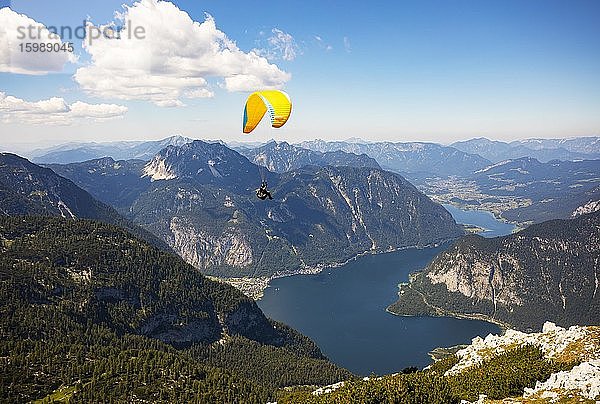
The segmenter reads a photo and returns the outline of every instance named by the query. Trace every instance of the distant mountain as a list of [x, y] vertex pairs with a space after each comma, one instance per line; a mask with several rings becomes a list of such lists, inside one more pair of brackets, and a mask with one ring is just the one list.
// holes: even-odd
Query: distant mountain
[[50, 164], [54, 163], [63, 164], [79, 162], [106, 157], [111, 157], [116, 160], [121, 160], [138, 159], [147, 161], [159, 151], [164, 148], [170, 145], [181, 146], [193, 140], [177, 135], [156, 141], [129, 141], [98, 143], [71, 143], [58, 146], [48, 149], [37, 150], [31, 153], [31, 158], [33, 162], [43, 164]]
[[0, 215], [12, 216], [25, 215], [58, 216], [73, 219], [85, 218], [125, 227], [138, 236], [164, 249], [169, 249], [166, 244], [151, 234], [130, 222], [117, 213], [113, 208], [97, 200], [88, 193], [69, 180], [58, 175], [50, 169], [38, 166], [21, 157], [8, 153], [0, 153]]
[[549, 197], [560, 195], [573, 190], [590, 188], [594, 187], [596, 183], [600, 183], [600, 160], [566, 161], [553, 160], [547, 163], [543, 163], [533, 158], [521, 158], [505, 161], [494, 164], [474, 172], [469, 178], [475, 179], [479, 187], [490, 193], [511, 193], [517, 195], [527, 195], [535, 199]]
[[466, 236], [438, 256], [421, 272], [413, 276], [410, 283], [401, 286], [398, 301], [389, 309], [399, 314], [435, 314], [454, 313], [460, 315], [478, 315], [515, 326], [520, 329], [537, 329], [547, 320], [566, 326], [577, 324], [600, 324], [600, 294], [598, 290], [600, 246], [600, 211], [568, 220], [556, 220], [539, 223], [513, 235], [488, 239], [478, 236]]
[[249, 162], [247, 158], [224, 145], [216, 143], [212, 144], [201, 141], [195, 141], [181, 146], [170, 146], [160, 151], [144, 168], [144, 176], [148, 177], [154, 181], [161, 180], [168, 180], [180, 178], [192, 178], [197, 182], [203, 184], [213, 184], [235, 189], [252, 187], [256, 185], [259, 174], [259, 167]]
[[147, 188], [150, 183], [151, 179], [143, 176], [143, 170], [148, 161], [141, 160], [122, 160], [116, 161], [111, 156], [79, 163], [61, 164], [52, 164], [44, 165], [60, 175], [68, 178], [76, 177], [78, 183], [83, 189], [95, 189], [94, 196], [99, 200], [114, 207], [121, 212], [126, 211], [140, 193]]
[[593, 189], [600, 186], [600, 160], [566, 161], [554, 160], [544, 164], [533, 158], [521, 158], [497, 163], [475, 172], [469, 179], [474, 180], [479, 190], [492, 197], [509, 197], [529, 201], [526, 205], [515, 209], [508, 209], [502, 215], [507, 219], [520, 222], [530, 221], [539, 222], [545, 220], [557, 218], [568, 218], [577, 207], [598, 197], [594, 194]]
[[58, 175], [49, 169], [40, 167], [19, 156], [7, 153], [0, 153], [0, 160], [0, 212], [6, 215], [33, 215], [60, 216], [70, 218], [88, 218], [108, 222], [112, 222], [118, 215], [112, 208], [95, 200], [91, 195], [77, 186], [71, 181]]
[[484, 138], [479, 138], [453, 143], [451, 146], [468, 153], [477, 154], [493, 162], [498, 162], [503, 160], [527, 157], [534, 158], [542, 162], [548, 162], [554, 160], [600, 159], [600, 137], [580, 137], [582, 138], [562, 139], [528, 139], [515, 141], [508, 143], [500, 141], [494, 141]]
[[535, 201], [530, 205], [509, 210], [503, 213], [503, 217], [509, 220], [517, 222], [542, 222], [542, 221], [560, 218], [572, 218], [584, 214], [594, 212], [600, 210], [600, 184], [591, 189], [587, 187], [583, 190], [577, 190], [563, 194], [556, 194], [551, 197]]
[[253, 141], [242, 141], [244, 142], [236, 141], [229, 141], [225, 142], [226, 146], [234, 150], [239, 152], [251, 149], [258, 148], [267, 144], [275, 141], [273, 138], [265, 142]]
[[139, 171], [139, 166], [133, 163], [121, 165], [120, 171], [130, 167], [131, 172], [118, 178], [128, 178], [129, 189], [142, 190], [135, 196], [121, 192], [120, 185], [107, 189], [110, 184], [102, 179], [114, 171], [114, 167], [107, 163], [104, 170], [90, 170], [90, 166], [103, 165], [98, 161], [53, 168], [99, 197], [103, 195], [114, 206], [124, 207], [133, 199], [129, 207], [123, 209], [133, 221], [162, 238], [190, 263], [210, 273], [225, 276], [265, 276], [308, 269], [344, 261], [358, 253], [438, 243], [462, 235], [462, 230], [443, 207], [432, 202], [399, 175], [372, 168], [310, 166], [280, 174], [263, 170], [274, 196], [274, 201], [259, 201], [253, 193], [261, 180], [260, 168], [245, 157], [223, 145], [195, 141], [179, 147], [170, 146], [160, 152]]
[[432, 143], [415, 142], [401, 143], [384, 142], [370, 143], [330, 142], [319, 140], [300, 142], [298, 146], [323, 153], [327, 152], [342, 151], [357, 154], [365, 154], [373, 158], [385, 169], [408, 175], [424, 173], [447, 176], [452, 175], [465, 175], [489, 165], [490, 161], [478, 155], [465, 153], [455, 148]]
[[231, 402], [233, 397], [241, 402], [262, 403], [273, 400], [277, 388], [291, 385], [331, 383], [353, 375], [327, 361], [312, 341], [285, 325], [268, 319], [253, 301], [229, 285], [207, 279], [196, 270], [174, 255], [160, 251], [119, 228], [94, 221], [44, 217], [0, 217], [0, 327], [2, 334], [0, 345], [4, 356], [2, 365], [0, 400], [8, 402], [27, 402], [43, 398], [52, 402], [58, 395], [70, 401], [95, 402], [163, 401], [168, 402]]
[[304, 167], [308, 165], [323, 166], [346, 166], [359, 167], [380, 168], [378, 163], [372, 158], [364, 154], [359, 155], [342, 151], [335, 151], [323, 153], [303, 148], [284, 142], [278, 142], [272, 141], [265, 145], [252, 149], [247, 149], [240, 152], [255, 164], [266, 167], [270, 171], [281, 173]]
[[553, 149], [559, 149], [561, 148], [573, 153], [594, 154], [599, 158], [600, 150], [600, 137], [596, 136], [590, 136], [588, 137], [562, 138], [560, 139], [540, 139], [536, 138], [520, 140], [511, 142], [511, 144], [519, 144], [534, 150]]
[[[492, 162], [496, 162], [512, 158], [525, 157], [529, 156], [531, 150], [524, 148], [525, 150], [524, 154], [515, 156], [511, 153], [511, 147], [508, 143], [500, 141], [490, 140], [486, 138], [477, 138], [453, 143], [452, 142], [451, 146], [466, 153], [477, 154], [487, 159]], [[515, 152], [514, 154], [520, 154], [520, 152]]]

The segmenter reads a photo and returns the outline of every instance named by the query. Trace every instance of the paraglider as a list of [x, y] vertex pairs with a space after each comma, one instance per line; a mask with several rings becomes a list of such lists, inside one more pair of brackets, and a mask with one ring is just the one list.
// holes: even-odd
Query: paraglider
[[[292, 105], [291, 100], [288, 94], [282, 91], [276, 90], [266, 90], [254, 92], [248, 97], [244, 108], [243, 123], [243, 132], [247, 134], [253, 131], [261, 121], [267, 111], [269, 112], [270, 121], [273, 128], [281, 128], [287, 121], [291, 113]], [[256, 190], [256, 195], [260, 200], [273, 199], [264, 176], [264, 167], [259, 168], [262, 182], [260, 188]]]
[[243, 132], [247, 134], [251, 132], [255, 129], [262, 119], [265, 114], [268, 110], [272, 127], [279, 128], [283, 126], [287, 121], [291, 113], [292, 104], [289, 96], [285, 92], [277, 90], [267, 90], [263, 91], [258, 91], [251, 94], [246, 101], [243, 120]]
[[273, 198], [271, 194], [268, 190], [266, 181], [263, 181], [260, 188], [256, 190], [256, 195], [259, 199], [264, 200], [268, 197], [271, 201]]

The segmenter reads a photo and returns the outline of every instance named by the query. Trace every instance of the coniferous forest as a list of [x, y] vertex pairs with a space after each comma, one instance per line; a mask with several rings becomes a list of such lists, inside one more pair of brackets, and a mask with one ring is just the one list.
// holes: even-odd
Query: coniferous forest
[[147, 401], [180, 402], [265, 402], [274, 397], [277, 388], [300, 384], [322, 385], [353, 377], [349, 372], [329, 363], [312, 341], [286, 326], [266, 319], [254, 302], [232, 287], [208, 279], [177, 257], [159, 250], [116, 227], [91, 221], [33, 217], [0, 217], [0, 285], [1, 319], [0, 360], [2, 365], [0, 399], [5, 402], [24, 402], [41, 399], [48, 401], [68, 397], [75, 402]]

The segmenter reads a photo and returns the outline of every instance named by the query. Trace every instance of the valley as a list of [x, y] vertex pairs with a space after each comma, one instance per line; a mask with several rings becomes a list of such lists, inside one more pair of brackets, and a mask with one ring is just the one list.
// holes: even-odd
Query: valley
[[[321, 385], [373, 374], [394, 374], [428, 366], [433, 356], [452, 356], [457, 347], [512, 327], [532, 331], [549, 319], [562, 325], [595, 323], [597, 317], [596, 296], [574, 299], [569, 274], [556, 286], [551, 268], [540, 267], [551, 297], [542, 309], [505, 305], [511, 299], [531, 303], [508, 286], [528, 282], [510, 278], [505, 267], [534, 267], [543, 249], [521, 247], [514, 241], [501, 258], [485, 257], [485, 251], [505, 251], [507, 237], [521, 240], [539, 227], [527, 225], [547, 218], [575, 217], [576, 223], [589, 223], [598, 207], [597, 160], [547, 163], [524, 157], [497, 163], [444, 146], [419, 143], [356, 145], [306, 143], [316, 151], [284, 142], [270, 142], [257, 148], [229, 147], [220, 142], [184, 141], [174, 137], [148, 160], [135, 158], [119, 160], [110, 157], [41, 167], [12, 154], [0, 154], [0, 206], [4, 216], [31, 214], [46, 216], [49, 222], [4, 223], [2, 244], [7, 258], [59, 251], [44, 237], [66, 226], [77, 241], [66, 240], [94, 252], [106, 243], [124, 246], [122, 237], [85, 218], [123, 227], [168, 254], [175, 252], [188, 263], [174, 264], [176, 280], [219, 292], [196, 290], [171, 296], [169, 304], [162, 288], [146, 291], [139, 283], [128, 283], [130, 267], [115, 266], [121, 280], [102, 284], [104, 266], [82, 266], [80, 256], [66, 248], [49, 262], [59, 276], [46, 281], [17, 298], [47, 300], [61, 308], [53, 314], [75, 324], [82, 338], [97, 338], [96, 331], [76, 325], [81, 316], [77, 311], [59, 312], [64, 307], [83, 307], [110, 333], [113, 344], [122, 344], [118, 333], [140, 337], [136, 346], [148, 354], [173, 356], [222, 381], [229, 391], [240, 385], [237, 395], [261, 402], [270, 397], [286, 403], [289, 398], [280, 388], [307, 384]], [[584, 239], [597, 239], [595, 234], [581, 233], [581, 225], [560, 225], [561, 233], [546, 222], [539, 225], [567, 238], [559, 242], [543, 241], [564, 267], [577, 261], [586, 272], [593, 265], [586, 257], [597, 254], [573, 238], [577, 227]], [[87, 397], [91, 387], [115, 381], [125, 387], [127, 378], [119, 373], [106, 379], [90, 379], [83, 384], [64, 379], [60, 388], [39, 384], [36, 395]], [[484, 246], [471, 268], [490, 267], [495, 274], [454, 272], [452, 253]], [[276, 199], [262, 204], [253, 199], [254, 185], [263, 174]], [[191, 389], [203, 389], [211, 400], [219, 400], [211, 381], [199, 383], [189, 378], [177, 397], [188, 395]], [[94, 306], [85, 306], [76, 282], [97, 282]], [[155, 388], [138, 391], [139, 397], [164, 396], [172, 380], [158, 377]], [[460, 294], [472, 287], [471, 300], [442, 290], [441, 283], [451, 289], [454, 277], [458, 278]], [[40, 227], [41, 245], [23, 244], [27, 232]], [[442, 171], [446, 157], [461, 162], [449, 176]], [[282, 360], [288, 364], [280, 379], [269, 376]], [[157, 143], [127, 146], [137, 153], [157, 147]], [[545, 295], [534, 278], [531, 289], [532, 300]], [[120, 262], [130, 260], [130, 249], [118, 247]], [[160, 267], [153, 266], [151, 278], [166, 280]], [[561, 256], [559, 245], [568, 245], [576, 254]], [[86, 356], [93, 357], [106, 348], [95, 344]], [[485, 277], [492, 277], [492, 298], [485, 287]], [[191, 292], [193, 301], [172, 305]], [[581, 274], [586, 289], [592, 281], [587, 272]], [[83, 233], [104, 241], [95, 246]], [[226, 379], [225, 373], [234, 369], [237, 379]], [[144, 246], [141, 260], [154, 255]], [[588, 311], [577, 314], [571, 307], [589, 307]], [[109, 355], [110, 367], [123, 366]], [[167, 345], [148, 348], [153, 339]], [[61, 149], [60, 158], [69, 158], [69, 149]], [[425, 369], [414, 377], [430, 377]], [[14, 279], [4, 272], [6, 286]], [[10, 393], [25, 398], [24, 390]], [[241, 360], [241, 351], [253, 359]], [[435, 266], [440, 274], [428, 276]], [[198, 278], [187, 279], [186, 270]], [[141, 282], [149, 274], [136, 275]], [[66, 362], [54, 366], [77, 366]], [[259, 361], [265, 369], [256, 372]], [[527, 255], [536, 250], [537, 259]]]
[[268, 2], [148, 0], [68, 2], [0, 0], [0, 403], [105, 404], [600, 404], [600, 14], [600, 1], [379, 1], [375, 2], [287, 1]]
[[521, 158], [497, 163], [476, 171], [465, 177], [450, 176], [445, 178], [439, 177], [411, 178], [418, 188], [437, 202], [451, 204], [464, 209], [478, 209], [492, 212], [498, 217], [522, 226], [547, 220], [573, 217], [575, 211], [590, 202], [600, 200], [600, 160], [560, 161], [556, 160], [546, 163], [530, 158]]
[[401, 176], [376, 167], [364, 166], [362, 158], [357, 160], [358, 166], [305, 166], [281, 173], [266, 171], [264, 175], [276, 197], [273, 201], [258, 203], [254, 196], [254, 189], [261, 180], [261, 169], [239, 153], [221, 144], [196, 141], [182, 146], [168, 146], [142, 166], [135, 162], [107, 162], [102, 159], [64, 165], [49, 165], [52, 169], [70, 179], [101, 200], [118, 208], [121, 213], [140, 226], [158, 236], [187, 261], [207, 274], [224, 278], [259, 278], [314, 272], [331, 265], [339, 265], [356, 256], [368, 252], [385, 252], [403, 248], [428, 246], [454, 239], [465, 233], [444, 208], [434, 203]]
[[[498, 326], [481, 317], [445, 318], [421, 316], [409, 317], [397, 317], [385, 310], [397, 298], [397, 285], [406, 283], [413, 272], [422, 269], [438, 254], [448, 248], [449, 244], [439, 246], [420, 249], [409, 249], [377, 255], [363, 255], [337, 268], [327, 268], [318, 274], [310, 275], [300, 275], [272, 280], [258, 303], [262, 310], [270, 316], [291, 325], [313, 339], [335, 363], [361, 375], [391, 373], [407, 366], [425, 367], [430, 361], [429, 352], [439, 346], [457, 345], [467, 343], [474, 337], [500, 332]], [[485, 236], [492, 237], [511, 233], [513, 227], [497, 221], [482, 212], [466, 211], [453, 213], [458, 223], [470, 223], [488, 229]]]

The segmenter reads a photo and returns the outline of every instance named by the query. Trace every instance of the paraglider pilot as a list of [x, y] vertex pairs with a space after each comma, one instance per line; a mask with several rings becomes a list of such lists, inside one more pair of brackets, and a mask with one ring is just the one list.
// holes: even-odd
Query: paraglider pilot
[[260, 188], [256, 190], [256, 195], [259, 199], [264, 200], [268, 197], [271, 201], [273, 199], [271, 193], [268, 191], [267, 186], [267, 182], [263, 181], [261, 184]]

